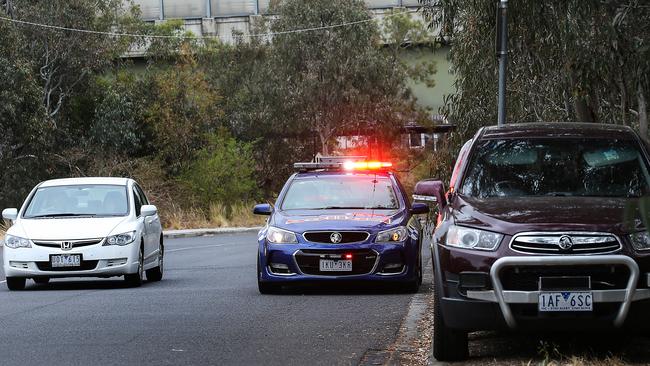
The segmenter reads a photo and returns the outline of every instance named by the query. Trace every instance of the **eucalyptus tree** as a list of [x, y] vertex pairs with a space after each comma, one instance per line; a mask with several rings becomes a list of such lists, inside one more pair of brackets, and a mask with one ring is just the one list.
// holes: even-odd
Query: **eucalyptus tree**
[[[563, 0], [533, 1], [511, 0], [508, 7], [509, 29], [509, 59], [507, 83], [508, 110], [507, 119], [511, 122], [534, 121], [560, 121], [564, 120], [624, 124], [638, 127], [643, 136], [647, 137], [647, 96], [650, 91], [650, 32], [650, 8], [645, 2], [636, 0], [597, 0], [591, 1]], [[423, 11], [431, 26], [441, 30], [441, 36], [452, 41], [450, 56], [456, 75], [456, 93], [449, 96], [445, 112], [458, 123], [465, 137], [470, 136], [478, 126], [496, 123], [497, 66], [494, 49], [497, 1], [492, 0], [421, 0]]]

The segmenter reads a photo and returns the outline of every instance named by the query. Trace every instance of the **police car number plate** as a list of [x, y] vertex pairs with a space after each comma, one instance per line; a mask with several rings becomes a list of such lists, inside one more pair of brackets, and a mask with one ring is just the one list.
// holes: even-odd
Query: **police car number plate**
[[320, 271], [352, 271], [352, 260], [328, 260], [320, 259]]
[[593, 297], [591, 292], [543, 292], [539, 294], [538, 310], [541, 312], [556, 312], [593, 311]]
[[62, 255], [52, 255], [50, 258], [51, 263], [51, 267], [55, 268], [68, 267], [80, 267], [81, 255], [77, 254], [64, 254]]

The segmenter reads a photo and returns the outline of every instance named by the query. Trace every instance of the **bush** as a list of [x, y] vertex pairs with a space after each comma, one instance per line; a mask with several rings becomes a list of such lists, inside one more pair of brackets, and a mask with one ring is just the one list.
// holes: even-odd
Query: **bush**
[[239, 142], [223, 131], [214, 135], [208, 137], [208, 145], [199, 151], [195, 160], [183, 175], [183, 179], [206, 209], [213, 203], [221, 203], [229, 208], [233, 202], [250, 200], [256, 198], [256, 186], [254, 178], [255, 166], [255, 161], [253, 157], [253, 143]]

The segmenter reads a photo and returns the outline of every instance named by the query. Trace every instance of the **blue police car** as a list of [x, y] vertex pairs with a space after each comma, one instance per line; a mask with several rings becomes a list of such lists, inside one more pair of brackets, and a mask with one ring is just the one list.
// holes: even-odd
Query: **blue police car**
[[284, 285], [308, 282], [337, 281], [377, 281], [395, 284], [410, 291], [417, 292], [422, 280], [422, 228], [416, 215], [429, 212], [428, 205], [421, 203], [411, 204], [400, 182], [390, 170], [390, 163], [341, 157], [323, 157], [314, 163], [295, 163], [296, 172], [288, 179], [274, 206], [267, 204], [255, 205], [254, 214], [270, 215], [266, 225], [258, 234], [259, 247], [257, 266], [258, 286], [261, 294], [274, 293]]

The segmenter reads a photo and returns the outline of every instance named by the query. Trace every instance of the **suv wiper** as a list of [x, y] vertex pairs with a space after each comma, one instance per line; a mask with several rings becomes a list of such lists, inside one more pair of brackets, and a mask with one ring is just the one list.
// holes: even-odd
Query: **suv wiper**
[[365, 209], [396, 209], [393, 207], [381, 206], [381, 205], [379, 206], [375, 206], [365, 207]]
[[91, 216], [96, 216], [95, 214], [91, 214], [73, 213], [57, 213], [55, 214], [47, 214], [30, 216], [24, 217], [27, 218], [46, 218], [67, 217], [72, 217], [81, 216], [86, 217]]

